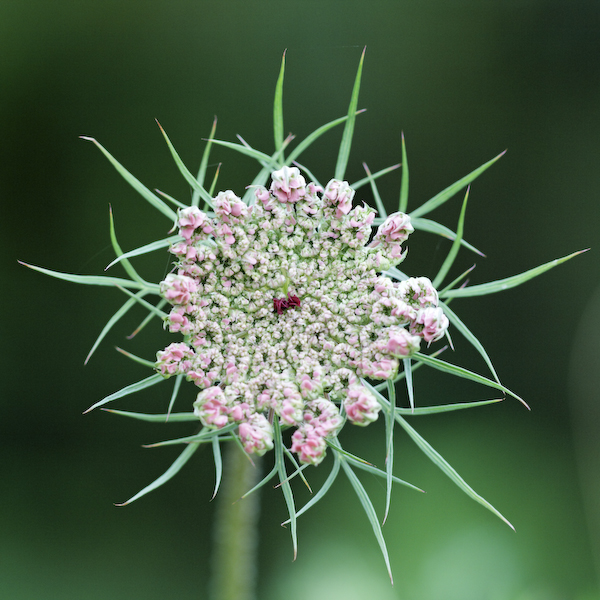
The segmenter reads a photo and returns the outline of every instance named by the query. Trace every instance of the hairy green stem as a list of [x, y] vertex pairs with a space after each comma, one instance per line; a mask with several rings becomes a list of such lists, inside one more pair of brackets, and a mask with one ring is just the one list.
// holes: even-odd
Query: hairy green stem
[[254, 466], [235, 444], [228, 444], [226, 449], [223, 484], [218, 495], [218, 504], [213, 533], [212, 579], [210, 593], [210, 600], [256, 600], [257, 555], [258, 541], [258, 521], [260, 513], [260, 499], [258, 490], [242, 500], [241, 496], [258, 482], [261, 470], [260, 459], [254, 459]]

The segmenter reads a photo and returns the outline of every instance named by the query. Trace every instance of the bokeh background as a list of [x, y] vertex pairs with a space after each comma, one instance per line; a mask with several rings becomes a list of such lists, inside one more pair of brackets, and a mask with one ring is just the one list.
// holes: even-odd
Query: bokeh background
[[[102, 325], [124, 301], [119, 292], [58, 282], [18, 266], [17, 259], [65, 271], [99, 274], [112, 258], [108, 232], [108, 206], [112, 204], [121, 245], [128, 250], [164, 235], [170, 226], [123, 182], [97, 149], [77, 136], [93, 135], [150, 188], [158, 188], [185, 201], [191, 194], [171, 160], [154, 119], [159, 119], [191, 170], [196, 168], [214, 116], [219, 118], [217, 137], [234, 142], [237, 132], [255, 147], [272, 152], [272, 98], [282, 53], [286, 47], [285, 128], [301, 138], [321, 124], [345, 114], [360, 53], [367, 46], [359, 106], [368, 109], [358, 120], [347, 176], [351, 182], [363, 177], [362, 160], [374, 171], [400, 161], [400, 131], [407, 139], [413, 208], [506, 148], [507, 154], [472, 185], [465, 236], [489, 258], [462, 253], [453, 275], [477, 262], [472, 283], [504, 277], [583, 248], [593, 250], [519, 288], [482, 299], [456, 301], [453, 306], [488, 349], [503, 383], [529, 401], [531, 413], [511, 399], [492, 407], [411, 421], [473, 487], [513, 521], [516, 533], [464, 495], [399, 432], [397, 443], [397, 474], [426, 489], [425, 495], [398, 488], [385, 529], [396, 582], [391, 589], [371, 528], [347, 482], [340, 479], [326, 499], [299, 521], [299, 558], [293, 563], [283, 499], [277, 490], [265, 490], [260, 528], [259, 598], [363, 598], [425, 600], [588, 600], [598, 597], [600, 521], [600, 343], [599, 208], [600, 4], [596, 1], [504, 0], [358, 1], [78, 1], [4, 0], [0, 5], [0, 147], [2, 354], [0, 441], [0, 597], [9, 599], [206, 598], [212, 542], [214, 472], [208, 453], [198, 456], [168, 485], [126, 508], [115, 507], [167, 469], [178, 449], [146, 450], [141, 445], [187, 431], [123, 420], [103, 412], [81, 415], [90, 404], [147, 373], [113, 351], [115, 344], [149, 358], [167, 342], [163, 331], [147, 331], [130, 342], [125, 338], [139, 322], [139, 312], [117, 326], [86, 367], [82, 363]], [[417, 404], [493, 398], [491, 390], [421, 370], [416, 374]], [[412, 237], [406, 272], [434, 276], [449, 245], [424, 233]], [[253, 162], [218, 148], [211, 169], [222, 160], [221, 186], [241, 193], [256, 171]], [[303, 160], [322, 181], [332, 176], [340, 130], [330, 132]], [[347, 442], [379, 465], [383, 465], [382, 429], [374, 425]], [[159, 387], [119, 402], [119, 408], [162, 412], [169, 393]], [[139, 261], [141, 274], [158, 281], [168, 267], [165, 253]], [[485, 366], [456, 333], [456, 361], [485, 374]], [[380, 189], [391, 211], [398, 199], [398, 172], [381, 181]], [[449, 226], [455, 225], [461, 204], [459, 195], [436, 215]], [[384, 485], [367, 477], [364, 481], [382, 512]], [[326, 474], [323, 467], [309, 474], [316, 487]]]

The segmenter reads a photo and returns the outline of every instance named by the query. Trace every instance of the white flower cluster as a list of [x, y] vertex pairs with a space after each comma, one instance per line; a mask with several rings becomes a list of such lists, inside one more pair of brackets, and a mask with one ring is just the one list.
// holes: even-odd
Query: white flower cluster
[[388, 217], [370, 241], [375, 211], [366, 205], [352, 207], [354, 192], [346, 182], [331, 180], [325, 190], [313, 183], [307, 184], [297, 168], [284, 167], [273, 173], [271, 189], [256, 188], [256, 203], [249, 207], [231, 191], [220, 192], [214, 200], [214, 219], [194, 206], [179, 211], [178, 225], [182, 240], [169, 249], [177, 258], [176, 269], [161, 284], [161, 294], [173, 307], [167, 319], [169, 331], [184, 334], [184, 342], [173, 343], [157, 355], [156, 369], [166, 377], [182, 373], [201, 389], [194, 404], [196, 414], [205, 426], [220, 428], [232, 423], [239, 423], [238, 434], [247, 452], [262, 454], [273, 447], [273, 418], [296, 429], [292, 437], [292, 449], [303, 463], [319, 464], [325, 455], [327, 437], [338, 430], [343, 421], [340, 409], [350, 421], [363, 426], [376, 420], [380, 407], [374, 396], [360, 383], [360, 378], [386, 379], [396, 375], [400, 359], [415, 354], [422, 338], [431, 343], [443, 336], [448, 324], [430, 280], [416, 277], [399, 283], [378, 274], [405, 259], [401, 245], [413, 230], [408, 216], [398, 212]]

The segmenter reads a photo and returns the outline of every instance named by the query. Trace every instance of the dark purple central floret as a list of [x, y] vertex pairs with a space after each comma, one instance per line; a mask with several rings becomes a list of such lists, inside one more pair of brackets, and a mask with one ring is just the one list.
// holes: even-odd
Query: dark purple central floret
[[286, 310], [290, 308], [301, 307], [300, 299], [296, 296], [288, 293], [286, 298], [273, 298], [274, 312], [280, 315]]

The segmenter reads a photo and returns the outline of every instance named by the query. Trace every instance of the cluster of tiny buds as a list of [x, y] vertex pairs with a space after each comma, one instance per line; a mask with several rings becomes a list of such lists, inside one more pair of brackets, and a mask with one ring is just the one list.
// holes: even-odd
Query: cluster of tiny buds
[[200, 388], [193, 411], [205, 427], [217, 429], [233, 424], [246, 452], [261, 455], [273, 448], [273, 419], [278, 419], [282, 427], [294, 427], [291, 449], [302, 463], [320, 464], [326, 454], [327, 440], [336, 434], [346, 420], [364, 426], [376, 420], [381, 407], [375, 396], [361, 382], [361, 378], [384, 379], [396, 377], [401, 359], [412, 357], [419, 349], [421, 340], [431, 343], [443, 337], [449, 324], [431, 282], [424, 277], [395, 281], [380, 273], [403, 261], [407, 251], [401, 247], [413, 230], [409, 217], [401, 212], [389, 215], [373, 236], [374, 210], [366, 205], [353, 206], [354, 192], [345, 181], [331, 180], [325, 188], [305, 180], [296, 167], [284, 167], [272, 174], [271, 188], [257, 187], [255, 204], [247, 205], [231, 191], [220, 192], [213, 201], [214, 215], [210, 215], [193, 206], [178, 211], [179, 240], [169, 250], [176, 257], [175, 268], [161, 284], [161, 295], [173, 306], [165, 322], [170, 331], [184, 335], [183, 341], [173, 343], [157, 354], [156, 370], [164, 376], [183, 375]]

